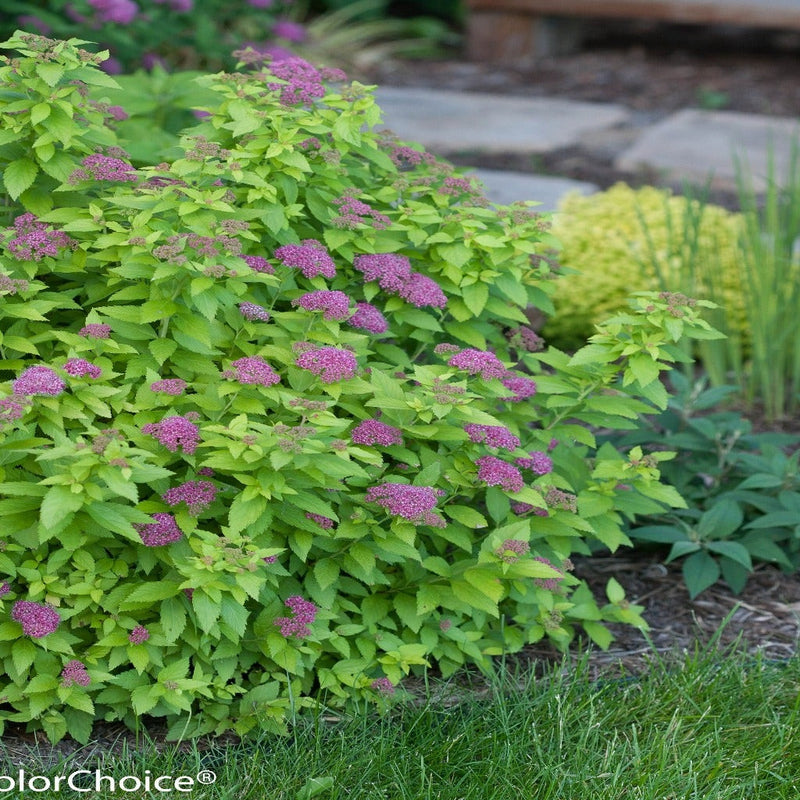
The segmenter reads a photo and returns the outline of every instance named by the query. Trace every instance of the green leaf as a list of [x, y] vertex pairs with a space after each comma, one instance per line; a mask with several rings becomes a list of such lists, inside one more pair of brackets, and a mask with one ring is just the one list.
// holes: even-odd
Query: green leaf
[[154, 340], [149, 343], [148, 347], [155, 360], [161, 365], [173, 354], [177, 347], [177, 343], [170, 339], [163, 339], [159, 338]]
[[10, 163], [5, 169], [3, 173], [3, 181], [12, 200], [17, 200], [22, 193], [31, 186], [38, 172], [38, 167], [30, 158], [22, 158]]
[[480, 529], [488, 527], [487, 519], [480, 513], [474, 509], [467, 506], [455, 505], [447, 505], [443, 509], [447, 516], [472, 529]]
[[11, 652], [12, 660], [15, 668], [20, 676], [24, 676], [29, 668], [33, 663], [35, 659], [37, 650], [35, 645], [27, 638], [21, 638], [12, 645]]
[[704, 539], [723, 539], [739, 529], [742, 525], [744, 516], [741, 508], [734, 500], [722, 499], [703, 514], [697, 525], [697, 531], [699, 536]]
[[339, 576], [340, 568], [338, 564], [331, 558], [325, 558], [318, 561], [314, 568], [314, 576], [320, 586], [323, 590], [335, 583]]
[[477, 317], [482, 313], [488, 299], [489, 294], [489, 290], [487, 285], [483, 283], [477, 283], [461, 288], [462, 299], [469, 310]]
[[752, 570], [752, 564], [750, 554], [745, 546], [737, 542], [724, 541], [718, 542], [709, 542], [706, 546], [708, 550], [723, 555], [732, 560], [738, 563], [749, 570]]
[[658, 378], [660, 370], [658, 363], [649, 356], [643, 353], [631, 355], [628, 362], [628, 368], [626, 371], [626, 379], [629, 372], [641, 387], [645, 387]]
[[581, 624], [584, 629], [592, 641], [598, 645], [603, 650], [607, 650], [614, 638], [608, 629], [602, 623], [588, 620], [584, 620]]
[[720, 566], [706, 551], [702, 550], [690, 555], [683, 564], [683, 576], [691, 597], [693, 599], [704, 590], [716, 582], [720, 576]]
[[131, 590], [127, 595], [125, 599], [120, 605], [120, 610], [131, 610], [143, 605], [150, 605], [156, 602], [170, 598], [175, 597], [178, 592], [178, 583], [174, 581], [162, 580], [160, 581], [151, 581], [145, 582]]
[[35, 68], [38, 75], [51, 87], [55, 87], [63, 76], [66, 68], [61, 64], [50, 62], [41, 62], [36, 64]]
[[488, 512], [493, 521], [499, 523], [505, 520], [510, 512], [510, 500], [502, 490], [497, 487], [488, 487], [486, 491], [486, 503]]
[[309, 800], [333, 788], [335, 784], [334, 778], [330, 776], [309, 778], [304, 785], [295, 795], [295, 800]]
[[616, 579], [612, 577], [608, 582], [606, 586], [606, 594], [610, 602], [614, 604], [619, 604], [625, 599], [625, 592], [623, 588]]
[[32, 125], [36, 125], [46, 119], [50, 115], [51, 109], [50, 105], [46, 103], [39, 103], [31, 108], [31, 118], [30, 120]]
[[198, 625], [204, 632], [208, 633], [215, 625], [220, 615], [221, 611], [220, 605], [207, 596], [203, 591], [196, 589], [192, 596], [192, 606], [197, 619]]
[[700, 544], [692, 541], [679, 541], [674, 543], [665, 561], [667, 563], [686, 555], [700, 550]]
[[40, 522], [45, 529], [55, 528], [63, 519], [65, 515], [79, 510], [83, 505], [83, 495], [71, 492], [69, 487], [57, 485], [50, 488], [42, 501], [40, 511]]

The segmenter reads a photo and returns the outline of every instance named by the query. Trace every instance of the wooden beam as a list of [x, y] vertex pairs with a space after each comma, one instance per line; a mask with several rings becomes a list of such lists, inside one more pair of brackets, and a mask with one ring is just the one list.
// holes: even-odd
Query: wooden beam
[[468, 10], [472, 12], [504, 12], [516, 15], [599, 18], [649, 19], [675, 23], [736, 25], [744, 27], [800, 29], [800, 4], [792, 0], [714, 0], [467, 0]]

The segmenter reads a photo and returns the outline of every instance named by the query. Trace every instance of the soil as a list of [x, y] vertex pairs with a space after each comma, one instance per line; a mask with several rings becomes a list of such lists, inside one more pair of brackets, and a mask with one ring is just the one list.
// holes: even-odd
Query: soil
[[[540, 58], [524, 69], [472, 63], [456, 56], [436, 61], [386, 62], [373, 68], [367, 79], [381, 85], [429, 87], [533, 97], [555, 97], [585, 101], [622, 104], [633, 112], [633, 124], [613, 131], [586, 144], [534, 157], [523, 155], [446, 154], [455, 164], [555, 175], [591, 182], [605, 189], [622, 179], [635, 186], [647, 184], [665, 186], [679, 192], [683, 187], [666, 183], [657, 173], [623, 174], [613, 167], [613, 159], [637, 134], [639, 129], [683, 108], [735, 111], [785, 117], [800, 116], [800, 82], [796, 81], [800, 64], [800, 34], [755, 33], [751, 30], [615, 22], [612, 34], [607, 22], [590, 27], [582, 50], [574, 55]], [[714, 191], [709, 199], [729, 208], [737, 207], [734, 194]]]

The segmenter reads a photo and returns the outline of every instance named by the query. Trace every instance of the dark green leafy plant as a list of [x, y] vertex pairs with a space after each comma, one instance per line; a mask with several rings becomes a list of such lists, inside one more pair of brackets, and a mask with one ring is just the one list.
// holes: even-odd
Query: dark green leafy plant
[[743, 589], [756, 561], [771, 562], [792, 573], [800, 563], [800, 479], [797, 474], [800, 436], [767, 432], [753, 433], [751, 423], [735, 411], [712, 411], [738, 389], [732, 386], [707, 388], [702, 381], [692, 384], [684, 376], [673, 372], [669, 378], [677, 393], [670, 399], [668, 409], [648, 420], [648, 427], [610, 438], [618, 448], [646, 446], [663, 447], [679, 452], [677, 457], [663, 465], [662, 475], [687, 502], [688, 507], [655, 516], [649, 524], [632, 524], [628, 532], [633, 542], [671, 545], [666, 561], [683, 558], [683, 576], [692, 598], [722, 578], [737, 593]]
[[[491, 670], [491, 658], [547, 636], [564, 649], [579, 626], [603, 647], [611, 640], [603, 620], [645, 623], [612, 582], [603, 608], [570, 572], [569, 555], [628, 544], [623, 519], [682, 503], [675, 490], [658, 482], [661, 454], [623, 458], [610, 444], [598, 449], [589, 425], [632, 428], [639, 413], [668, 401], [658, 374], [681, 356], [680, 338], [715, 336], [688, 298], [667, 294], [638, 297], [633, 310], [608, 322], [574, 358], [554, 350], [541, 354], [524, 312], [529, 305], [548, 310], [552, 282], [547, 262], [534, 256], [549, 245], [546, 221], [525, 206], [490, 207], [475, 185], [426, 153], [371, 130], [381, 114], [367, 88], [321, 72], [300, 60], [200, 80], [213, 97], [203, 122], [186, 131], [172, 160], [135, 168], [115, 137], [115, 116], [88, 98], [86, 85], [102, 75], [79, 45], [19, 33], [3, 45], [21, 54], [1, 67], [4, 177], [13, 223], [0, 234], [0, 387], [0, 518], [5, 616], [0, 624], [1, 722], [10, 720], [86, 741], [94, 721], [165, 717], [172, 737], [260, 725], [272, 730], [322, 692], [335, 705], [362, 698], [384, 703], [403, 676], [430, 663], [448, 675], [467, 662]], [[55, 113], [62, 124], [53, 131], [41, 123]]]

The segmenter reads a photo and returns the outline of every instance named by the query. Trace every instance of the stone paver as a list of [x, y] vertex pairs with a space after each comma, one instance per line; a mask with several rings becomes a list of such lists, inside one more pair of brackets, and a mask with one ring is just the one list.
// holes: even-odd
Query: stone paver
[[735, 187], [736, 172], [734, 156], [738, 156], [748, 166], [756, 190], [763, 191], [766, 185], [768, 155], [771, 144], [773, 149], [777, 177], [785, 176], [789, 162], [792, 140], [800, 135], [800, 122], [795, 119], [764, 116], [734, 112], [715, 112], [687, 109], [674, 114], [645, 130], [635, 143], [616, 158], [615, 165], [620, 170], [635, 171], [643, 167], [658, 169], [669, 179], [704, 181], [710, 177], [716, 186]]
[[555, 211], [562, 196], [570, 192], [576, 191], [582, 194], [589, 194], [598, 191], [598, 187], [590, 183], [563, 178], [487, 169], [475, 169], [474, 173], [485, 185], [487, 198], [495, 203], [506, 205], [519, 200], [530, 200], [537, 201], [541, 204], [532, 208], [537, 211]]
[[593, 131], [624, 124], [630, 119], [630, 112], [622, 106], [545, 98], [500, 97], [486, 93], [459, 92], [399, 87], [383, 87], [376, 90], [377, 102], [384, 112], [383, 127], [389, 128], [403, 140], [422, 143], [426, 148], [439, 153], [450, 153], [467, 151], [540, 153], [572, 145]]

